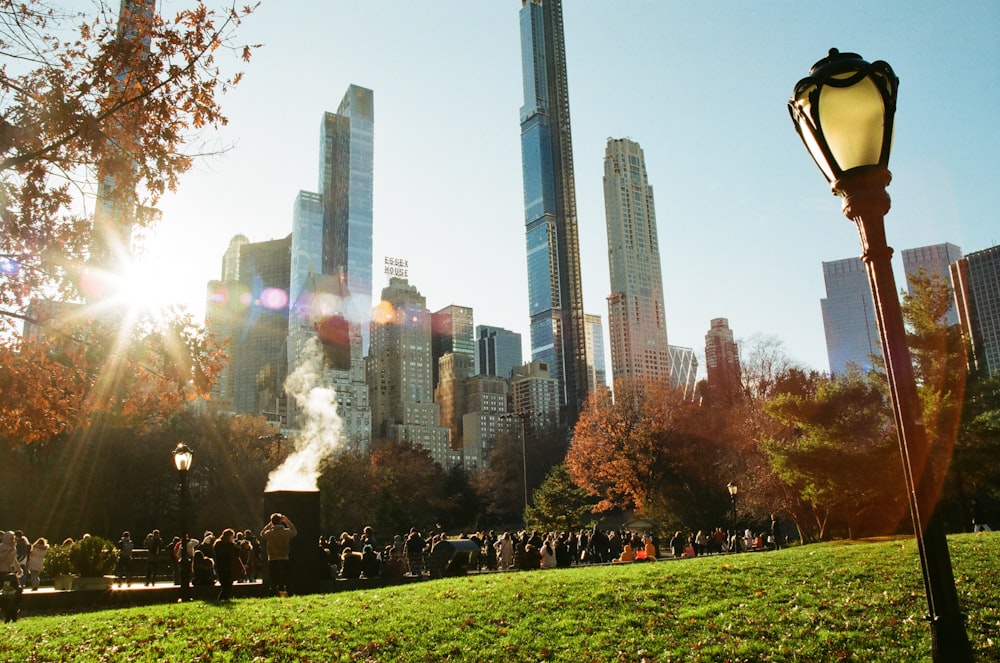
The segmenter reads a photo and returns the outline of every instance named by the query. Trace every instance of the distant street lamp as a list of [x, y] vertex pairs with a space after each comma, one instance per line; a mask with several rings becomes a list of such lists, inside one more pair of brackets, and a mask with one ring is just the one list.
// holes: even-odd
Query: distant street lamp
[[734, 533], [737, 533], [737, 500], [738, 486], [732, 482], [728, 482], [727, 487], [730, 496], [733, 515], [733, 527]]
[[831, 49], [828, 56], [815, 64], [807, 77], [797, 83], [787, 106], [798, 133], [836, 195], [843, 199], [843, 213], [857, 224], [875, 306], [896, 425], [911, 516], [916, 537], [928, 604], [932, 639], [932, 661], [972, 662], [972, 654], [959, 605], [944, 527], [937, 510], [933, 474], [928, 465], [928, 444], [891, 263], [892, 250], [887, 244], [883, 220], [891, 205], [886, 189], [891, 180], [888, 162], [891, 149], [898, 79], [886, 61], [866, 62], [859, 55]]
[[179, 576], [181, 600], [185, 601], [190, 599], [190, 580], [191, 566], [186, 538], [187, 534], [187, 475], [193, 460], [193, 451], [183, 443], [179, 443], [173, 452], [174, 467], [178, 470], [178, 480], [180, 487], [180, 527], [181, 531], [180, 540], [180, 572]]

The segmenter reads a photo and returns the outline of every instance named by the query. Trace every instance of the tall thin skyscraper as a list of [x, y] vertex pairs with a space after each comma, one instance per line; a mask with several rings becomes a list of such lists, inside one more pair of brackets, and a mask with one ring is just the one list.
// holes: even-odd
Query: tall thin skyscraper
[[951, 271], [958, 312], [965, 338], [971, 343], [974, 368], [989, 376], [1000, 375], [1000, 245], [971, 253], [951, 265]]
[[343, 273], [351, 299], [345, 305], [345, 315], [350, 322], [361, 325], [364, 352], [369, 346], [369, 325], [372, 302], [373, 162], [373, 128], [374, 122], [373, 91], [350, 84], [336, 113], [325, 113], [321, 127], [319, 192], [322, 197], [323, 215], [322, 254], [321, 270], [323, 274], [335, 275]]
[[[913, 294], [909, 281], [910, 276], [918, 273], [921, 268], [928, 274], [935, 274], [947, 284], [951, 285], [950, 265], [963, 257], [961, 247], [948, 243], [942, 243], [911, 249], [903, 249], [902, 254], [903, 263], [907, 281], [907, 289], [909, 293]], [[954, 304], [948, 309], [945, 320], [947, 325], [951, 326], [959, 323], [958, 314]]]
[[520, 113], [531, 345], [532, 360], [547, 364], [558, 383], [561, 403], [564, 407], [563, 424], [571, 428], [587, 395], [587, 363], [569, 105], [561, 0], [523, 0], [520, 21], [524, 103]]
[[637, 143], [627, 139], [608, 139], [604, 164], [604, 188], [611, 294], [608, 298], [613, 378], [670, 380], [670, 354], [665, 317], [663, 287], [652, 185], [648, 182], [643, 151]]
[[821, 299], [821, 306], [831, 375], [843, 373], [851, 363], [866, 371], [872, 367], [871, 357], [882, 355], [873, 298], [865, 266], [859, 257], [822, 263], [827, 298]]

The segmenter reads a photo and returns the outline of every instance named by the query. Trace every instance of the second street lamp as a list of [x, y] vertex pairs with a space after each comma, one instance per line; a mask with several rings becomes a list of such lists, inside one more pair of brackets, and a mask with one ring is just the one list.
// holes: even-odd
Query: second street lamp
[[730, 496], [733, 516], [733, 530], [735, 535], [738, 536], [737, 507], [737, 502], [738, 486], [732, 482], [728, 482], [727, 487]]
[[874, 302], [901, 455], [906, 489], [927, 597], [932, 639], [932, 660], [963, 663], [973, 659], [961, 612], [943, 524], [936, 508], [936, 486], [929, 462], [929, 447], [891, 263], [892, 250], [887, 244], [883, 220], [891, 205], [886, 188], [891, 180], [888, 163], [892, 143], [898, 79], [886, 61], [867, 62], [858, 55], [831, 49], [828, 56], [814, 65], [808, 76], [797, 83], [787, 106], [798, 133], [836, 195], [843, 199], [843, 213], [857, 225]]

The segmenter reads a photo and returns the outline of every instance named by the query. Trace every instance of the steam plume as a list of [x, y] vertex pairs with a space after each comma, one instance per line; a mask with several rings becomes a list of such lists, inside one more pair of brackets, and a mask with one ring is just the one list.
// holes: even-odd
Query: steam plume
[[321, 386], [323, 351], [317, 338], [311, 338], [306, 343], [300, 356], [300, 363], [286, 379], [284, 387], [287, 394], [295, 400], [305, 419], [295, 443], [295, 449], [282, 465], [271, 472], [265, 492], [278, 491], [316, 491], [320, 462], [334, 452], [340, 443], [341, 421], [336, 409], [335, 394], [333, 388]]

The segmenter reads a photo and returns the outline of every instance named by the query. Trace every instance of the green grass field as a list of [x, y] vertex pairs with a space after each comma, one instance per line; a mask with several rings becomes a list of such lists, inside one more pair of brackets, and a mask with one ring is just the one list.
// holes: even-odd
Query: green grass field
[[[0, 645], [0, 661], [566, 661], [685, 661], [929, 661], [930, 639], [925, 598], [914, 540], [908, 539], [872, 543], [820, 544], [778, 551], [639, 564], [475, 575], [366, 591], [230, 602], [177, 604], [70, 615], [29, 617], [5, 626]], [[949, 539], [960, 599], [967, 614], [969, 636], [979, 661], [1000, 660], [1000, 550], [1000, 533], [954, 536]]]

